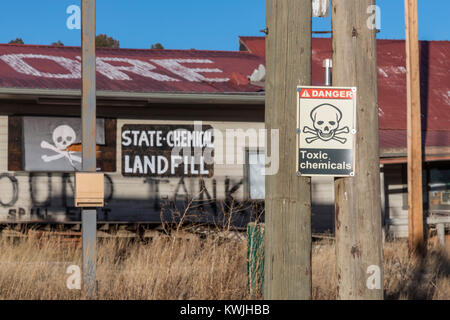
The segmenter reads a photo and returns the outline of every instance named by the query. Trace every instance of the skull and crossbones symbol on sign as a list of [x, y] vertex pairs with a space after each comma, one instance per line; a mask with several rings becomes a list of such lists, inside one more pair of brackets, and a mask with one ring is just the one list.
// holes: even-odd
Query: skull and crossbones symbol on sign
[[76, 134], [74, 130], [70, 126], [66, 125], [59, 125], [53, 132], [52, 137], [53, 141], [53, 145], [46, 141], [42, 141], [40, 146], [44, 149], [48, 149], [57, 153], [54, 155], [44, 155], [41, 157], [44, 162], [50, 162], [63, 158], [67, 158], [73, 167], [75, 161], [81, 163], [81, 158], [72, 154], [75, 152], [66, 149], [75, 142], [76, 138]]
[[342, 134], [349, 133], [350, 131], [348, 126], [342, 127], [344, 128], [339, 128], [342, 117], [342, 112], [336, 107], [330, 104], [321, 104], [313, 109], [310, 114], [310, 117], [313, 123], [313, 128], [306, 126], [303, 129], [303, 133], [313, 134], [314, 136], [305, 138], [305, 141], [309, 144], [317, 140], [327, 141], [334, 140], [344, 144], [346, 143], [347, 139], [338, 136]]

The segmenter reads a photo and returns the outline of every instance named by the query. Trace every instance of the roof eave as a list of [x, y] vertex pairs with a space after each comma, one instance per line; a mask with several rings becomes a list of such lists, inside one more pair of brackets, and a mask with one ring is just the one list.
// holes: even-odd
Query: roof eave
[[[135, 100], [145, 101], [150, 104], [157, 103], [178, 104], [176, 103], [193, 104], [231, 104], [254, 105], [264, 105], [265, 101], [265, 96], [264, 92], [234, 93], [191, 93], [169, 92], [138, 92], [116, 91], [103, 91], [99, 90], [96, 97], [100, 99]], [[63, 89], [12, 88], [0, 88], [0, 100], [10, 99], [15, 100], [20, 99], [57, 98], [81, 98], [81, 90]]]

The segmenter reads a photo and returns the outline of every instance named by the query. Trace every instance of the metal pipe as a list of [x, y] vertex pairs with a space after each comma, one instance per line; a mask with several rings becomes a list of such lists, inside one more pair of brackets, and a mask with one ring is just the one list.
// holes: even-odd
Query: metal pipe
[[331, 86], [332, 84], [332, 60], [330, 59], [325, 59], [323, 62], [323, 66], [325, 69], [325, 79], [324, 77], [325, 86]]

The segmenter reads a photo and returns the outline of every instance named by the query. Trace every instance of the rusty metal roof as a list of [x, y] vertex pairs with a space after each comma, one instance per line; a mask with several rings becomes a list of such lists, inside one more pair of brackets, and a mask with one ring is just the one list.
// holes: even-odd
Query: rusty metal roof
[[[252, 94], [261, 93], [264, 89], [244, 81], [260, 64], [265, 64], [265, 37], [239, 37], [241, 47], [249, 51], [163, 50], [117, 49], [97, 48], [97, 90], [112, 94], [119, 94], [124, 97], [129, 93], [137, 94], [144, 93], [180, 94], [193, 93], [201, 95], [216, 94]], [[60, 47], [36, 45], [20, 45], [0, 44], [0, 90], [21, 93], [21, 89], [28, 90], [52, 90], [56, 93], [71, 90], [80, 90], [81, 85], [80, 62], [81, 51], [79, 47]], [[425, 146], [450, 146], [450, 41], [421, 41], [421, 57], [422, 113]], [[405, 45], [403, 40], [378, 40], [378, 72], [380, 131], [380, 147], [386, 149], [406, 147], [406, 90]], [[323, 60], [332, 56], [331, 40], [326, 38], [314, 38], [312, 42], [312, 85], [322, 85], [324, 76]], [[174, 99], [183, 99], [176, 95]]]
[[[426, 146], [450, 146], [450, 41], [420, 41], [422, 112], [422, 127], [424, 131], [423, 138]], [[406, 112], [406, 57], [404, 40], [377, 40], [378, 62], [378, 77], [380, 144], [380, 148], [404, 148], [406, 144], [406, 129], [407, 125]], [[312, 85], [324, 85], [324, 70], [322, 66], [323, 60], [332, 58], [332, 46], [330, 38], [313, 38], [312, 45]], [[265, 57], [265, 37], [239, 37], [240, 44], [250, 52], [263, 58]]]
[[[128, 92], [162, 92], [185, 93], [251, 93], [261, 91], [261, 87], [254, 86], [248, 83], [236, 82], [234, 74], [249, 76], [260, 64], [264, 64], [264, 59], [255, 55], [245, 52], [182, 50], [161, 50], [117, 49], [97, 48], [97, 90], [103, 91]], [[0, 44], [0, 88], [29, 89], [74, 90], [80, 90], [81, 86], [80, 61], [81, 51], [80, 47], [63, 47], [32, 45], [20, 45]]]

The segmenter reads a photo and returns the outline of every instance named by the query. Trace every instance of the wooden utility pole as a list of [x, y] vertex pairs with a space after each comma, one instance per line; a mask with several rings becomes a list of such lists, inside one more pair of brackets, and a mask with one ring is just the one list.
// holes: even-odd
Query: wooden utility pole
[[377, 76], [376, 27], [369, 28], [367, 21], [369, 17], [367, 11], [370, 6], [375, 4], [375, 0], [346, 0], [344, 1], [332, 1], [333, 53], [333, 86], [357, 86], [356, 136], [355, 155], [355, 176], [348, 178], [336, 178], [335, 183], [335, 219], [337, 274], [337, 294], [339, 299], [383, 299], [383, 283], [381, 209], [379, 151]]
[[[82, 171], [89, 172], [96, 172], [96, 79], [95, 26], [95, 0], [82, 0], [82, 96]], [[97, 212], [95, 208], [86, 209], [82, 208], [82, 243], [83, 287], [87, 295], [91, 298], [93, 297], [96, 289], [96, 267], [97, 251], [96, 236]]]
[[311, 42], [312, 4], [311, 0], [267, 0], [267, 19], [268, 35], [266, 39], [266, 63], [267, 67], [266, 88], [265, 123], [270, 138], [270, 130], [279, 130], [279, 143], [268, 140], [267, 153], [273, 155], [275, 147], [279, 149], [279, 170], [276, 175], [266, 175], [265, 222], [265, 264], [264, 299], [311, 299], [311, 187], [310, 178], [297, 176], [296, 154], [298, 150], [296, 142], [297, 114], [296, 90], [298, 85], [311, 85]]
[[424, 245], [423, 222], [422, 174], [422, 151], [421, 126], [420, 76], [419, 46], [418, 35], [418, 23], [417, 0], [405, 0], [406, 50], [407, 88], [407, 123], [408, 175], [408, 187], [409, 247], [410, 251], [421, 251]]

